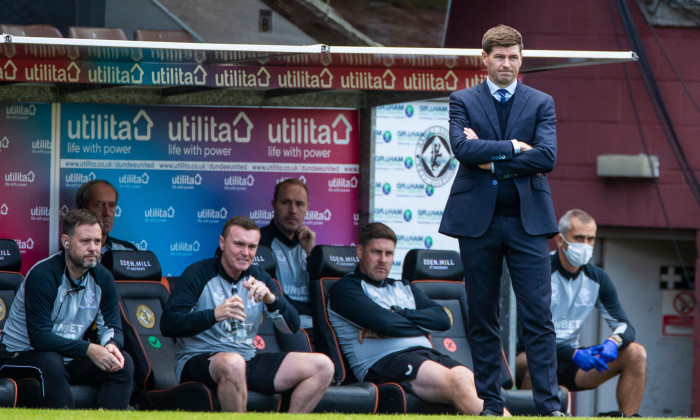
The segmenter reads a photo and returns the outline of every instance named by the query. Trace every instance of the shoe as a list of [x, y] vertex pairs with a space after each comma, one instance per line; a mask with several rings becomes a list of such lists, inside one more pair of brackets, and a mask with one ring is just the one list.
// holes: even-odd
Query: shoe
[[566, 416], [564, 413], [559, 410], [555, 410], [553, 411], [545, 414], [542, 416], [555, 417], [561, 417]]
[[503, 415], [502, 411], [501, 413], [500, 413], [490, 409], [486, 408], [478, 415], [481, 416], [497, 416], [502, 417]]
[[624, 414], [620, 411], [610, 411], [608, 412], [602, 412], [598, 413], [597, 417], [625, 417]]
[[643, 417], [637, 413], [633, 414], [629, 416], [625, 416], [628, 417]]

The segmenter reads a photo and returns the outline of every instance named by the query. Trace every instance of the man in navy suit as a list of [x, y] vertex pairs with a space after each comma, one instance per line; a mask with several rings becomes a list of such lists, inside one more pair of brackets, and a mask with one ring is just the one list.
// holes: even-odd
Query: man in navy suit
[[458, 239], [464, 267], [469, 309], [469, 338], [473, 359], [476, 385], [479, 397], [485, 401], [482, 415], [503, 415], [503, 404], [499, 384], [501, 349], [499, 322], [500, 279], [502, 272], [502, 259], [506, 259], [517, 301], [517, 317], [523, 327], [525, 348], [533, 385], [533, 395], [537, 409], [543, 415], [562, 416], [557, 391], [555, 334], [551, 317], [551, 276], [547, 239], [558, 232], [546, 174], [554, 168], [556, 156], [555, 110], [552, 97], [520, 83], [517, 78], [522, 59], [522, 37], [518, 31], [504, 24], [487, 30], [482, 41], [482, 59], [488, 73], [487, 81], [477, 86], [452, 93], [450, 97], [450, 140], [453, 152], [460, 165], [448, 199], [439, 231]]

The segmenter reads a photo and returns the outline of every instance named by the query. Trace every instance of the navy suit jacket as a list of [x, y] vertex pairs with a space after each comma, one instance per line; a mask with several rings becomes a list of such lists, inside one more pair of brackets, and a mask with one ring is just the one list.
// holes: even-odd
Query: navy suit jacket
[[[450, 141], [453, 153], [460, 165], [451, 189], [440, 226], [439, 232], [451, 236], [479, 237], [485, 233], [493, 217], [497, 196], [498, 182], [505, 179], [513, 179], [519, 194], [522, 225], [528, 234], [553, 236], [558, 231], [546, 174], [554, 168], [556, 157], [556, 121], [553, 97], [518, 82], [505, 132], [505, 139], [501, 139], [501, 130], [495, 105], [487, 83], [483, 83], [474, 87], [454, 92], [450, 96]], [[528, 143], [534, 149], [514, 155], [511, 138]], [[464, 127], [470, 127], [480, 139], [467, 140], [463, 132]], [[495, 173], [481, 169], [476, 165], [494, 161]]]

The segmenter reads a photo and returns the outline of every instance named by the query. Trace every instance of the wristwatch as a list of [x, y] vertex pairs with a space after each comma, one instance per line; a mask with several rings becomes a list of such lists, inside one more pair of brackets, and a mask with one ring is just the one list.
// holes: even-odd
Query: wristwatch
[[617, 343], [618, 348], [622, 346], [623, 340], [619, 334], [615, 334], [609, 337], [609, 338], [613, 340]]
[[397, 305], [392, 305], [390, 308], [392, 312], [401, 313], [403, 309], [403, 308]]

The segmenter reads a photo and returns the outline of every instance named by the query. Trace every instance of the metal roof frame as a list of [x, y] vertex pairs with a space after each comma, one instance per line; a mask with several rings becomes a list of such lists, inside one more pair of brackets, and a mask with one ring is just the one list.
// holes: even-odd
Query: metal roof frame
[[[0, 101], [4, 96], [1, 91], [9, 85], [15, 90], [35, 86], [51, 86], [53, 95], [50, 100], [63, 101], [63, 96], [114, 88], [129, 89], [153, 89], [162, 97], [198, 94], [198, 101], [217, 104], [212, 96], [200, 97], [205, 92], [223, 90], [236, 92], [240, 96], [262, 95], [261, 104], [272, 98], [303, 94], [317, 94], [330, 91], [338, 93], [362, 93], [373, 99], [359, 100], [360, 105], [375, 105], [390, 100], [399, 101], [446, 96], [449, 92], [478, 84], [487, 76], [481, 60], [481, 49], [332, 46], [321, 44], [303, 46], [161, 42], [63, 38], [25, 37], [2, 34], [0, 38]], [[522, 73], [570, 67], [634, 61], [638, 58], [633, 51], [590, 51], [524, 50]], [[306, 104], [314, 103], [307, 98]]]

